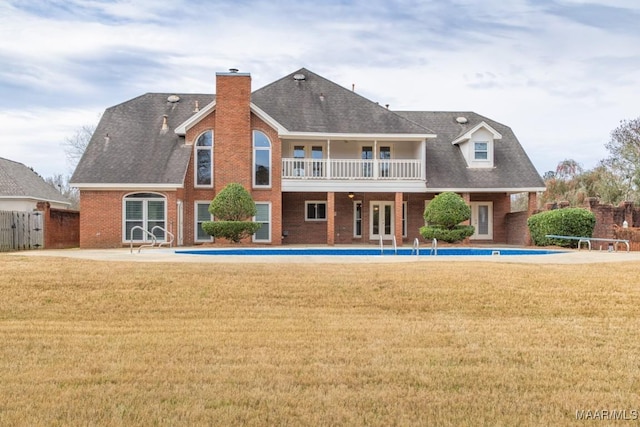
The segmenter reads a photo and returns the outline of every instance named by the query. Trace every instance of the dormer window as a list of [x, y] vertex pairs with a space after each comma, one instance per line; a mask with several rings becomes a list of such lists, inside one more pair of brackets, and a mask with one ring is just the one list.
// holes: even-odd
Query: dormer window
[[502, 135], [484, 121], [466, 130], [456, 139], [452, 143], [459, 146], [469, 168], [490, 168], [494, 167], [494, 150], [496, 141], [502, 139]]
[[488, 147], [489, 143], [487, 142], [474, 142], [474, 160], [479, 161], [485, 161], [489, 159], [488, 154]]

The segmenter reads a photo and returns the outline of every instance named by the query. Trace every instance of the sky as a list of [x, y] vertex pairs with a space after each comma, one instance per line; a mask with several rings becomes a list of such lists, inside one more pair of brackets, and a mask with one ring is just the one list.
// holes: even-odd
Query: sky
[[72, 174], [73, 166], [66, 159], [64, 142], [82, 127], [96, 125], [104, 109], [148, 92], [179, 93], [215, 93], [215, 73], [234, 68], [252, 75], [253, 91], [304, 67], [358, 93], [393, 110], [448, 111], [473, 111], [511, 127], [541, 175], [555, 168], [561, 160], [573, 159], [589, 170], [609, 155], [605, 145], [620, 122], [640, 117], [640, 2], [633, 0], [163, 0], [0, 0], [0, 156], [26, 164], [44, 177]]

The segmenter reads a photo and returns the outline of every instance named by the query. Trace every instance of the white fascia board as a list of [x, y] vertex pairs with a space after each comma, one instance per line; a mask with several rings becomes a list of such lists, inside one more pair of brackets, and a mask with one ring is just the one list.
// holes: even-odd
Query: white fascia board
[[546, 187], [532, 187], [510, 188], [433, 188], [427, 187], [425, 191], [429, 193], [436, 192], [445, 192], [468, 193], [500, 193], [504, 192], [509, 193], [536, 192], [544, 192], [546, 189]]
[[351, 141], [358, 140], [397, 141], [401, 140], [412, 141], [421, 141], [430, 138], [436, 138], [436, 134], [373, 134], [361, 133], [327, 133], [305, 132], [285, 132], [278, 135], [283, 139], [295, 139], [318, 140], [346, 140]]
[[278, 122], [257, 106], [253, 103], [250, 103], [250, 107], [251, 111], [259, 118], [265, 122], [270, 126], [277, 130], [278, 134], [282, 134], [288, 132], [286, 128], [285, 128]]
[[364, 192], [377, 193], [382, 192], [386, 193], [390, 192], [425, 193], [425, 183], [423, 180], [407, 181], [391, 181], [349, 180], [329, 181], [319, 180], [282, 179], [282, 192]]
[[493, 135], [493, 139], [502, 139], [502, 135], [489, 125], [483, 121], [475, 126], [470, 130], [458, 138], [452, 141], [452, 145], [455, 145], [465, 141], [470, 140], [473, 134], [480, 129], [483, 128], [489, 131]]
[[214, 100], [184, 122], [177, 127], [174, 132], [178, 135], [182, 136], [186, 135], [186, 132], [203, 118], [210, 113], [215, 109], [216, 101]]
[[51, 203], [62, 204], [69, 206], [71, 205], [71, 203], [66, 201], [57, 200], [44, 198], [41, 198], [29, 196], [0, 196], [0, 199], [10, 200], [29, 201], [38, 202], [42, 201]]
[[125, 191], [138, 190], [146, 190], [169, 191], [180, 189], [185, 186], [181, 183], [179, 184], [175, 183], [167, 184], [123, 183], [73, 183], [69, 186], [83, 190], [121, 190]]

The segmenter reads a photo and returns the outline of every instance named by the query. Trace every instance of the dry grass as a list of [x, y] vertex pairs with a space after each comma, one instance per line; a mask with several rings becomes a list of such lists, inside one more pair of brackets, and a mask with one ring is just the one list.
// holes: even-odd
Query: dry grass
[[468, 263], [413, 263], [390, 265], [326, 265], [132, 264], [0, 255], [0, 425], [569, 425], [576, 422], [576, 410], [627, 410], [627, 418], [640, 408], [640, 291], [638, 287], [639, 264], [556, 266]]

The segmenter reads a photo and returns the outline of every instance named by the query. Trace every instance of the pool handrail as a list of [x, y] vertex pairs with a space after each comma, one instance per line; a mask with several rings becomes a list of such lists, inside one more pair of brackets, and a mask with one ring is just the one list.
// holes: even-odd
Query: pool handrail
[[142, 232], [151, 237], [151, 244], [144, 244], [138, 247], [138, 253], [140, 253], [141, 249], [144, 247], [153, 247], [155, 244], [157, 240], [156, 236], [152, 233], [141, 226], [134, 226], [130, 231], [130, 253], [133, 253], [133, 231], [137, 229], [141, 230]]
[[415, 251], [415, 255], [418, 256], [419, 254], [419, 247], [420, 243], [418, 238], [416, 237], [414, 240], [414, 241], [411, 254]]
[[613, 243], [613, 248], [617, 253], [617, 245], [621, 243], [626, 245], [627, 252], [630, 252], [630, 247], [629, 240], [623, 239], [619, 239], [611, 238], [613, 239], [587, 237], [569, 236], [555, 235], [549, 234], [544, 236], [547, 238], [551, 238], [571, 240], [578, 240], [578, 250], [580, 250], [583, 243], [586, 243], [589, 251], [591, 250], [591, 241], [600, 241], [609, 242]]
[[436, 238], [433, 238], [430, 252], [430, 255], [437, 255], [438, 249], [438, 243]]

